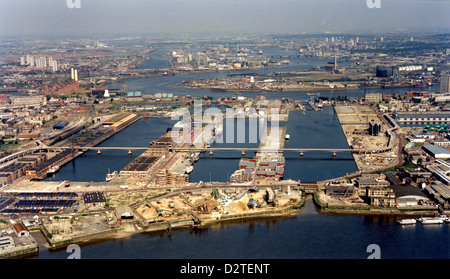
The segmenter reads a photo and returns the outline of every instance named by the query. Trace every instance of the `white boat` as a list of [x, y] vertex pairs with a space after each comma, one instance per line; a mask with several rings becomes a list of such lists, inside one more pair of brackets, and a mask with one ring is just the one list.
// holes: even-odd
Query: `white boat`
[[289, 140], [290, 139], [290, 135], [288, 134], [286, 134], [285, 137], [286, 140]]
[[440, 218], [442, 218], [445, 223], [450, 223], [450, 216], [446, 215], [441, 215]]
[[219, 125], [215, 127], [214, 130], [214, 134], [212, 138], [215, 139], [216, 139], [220, 138], [223, 133], [223, 126], [221, 125]]
[[54, 166], [50, 168], [47, 172], [47, 174], [52, 174], [56, 173], [59, 169], [59, 166]]
[[193, 171], [194, 167], [192, 166], [188, 166], [185, 170], [185, 172], [189, 174], [190, 173]]
[[419, 222], [423, 224], [442, 224], [444, 223], [444, 219], [440, 217], [422, 217], [418, 219]]
[[119, 172], [115, 171], [112, 173], [108, 172], [108, 174], [106, 176], [106, 181], [108, 182], [112, 180], [118, 173]]
[[414, 219], [402, 219], [397, 222], [402, 225], [416, 224], [417, 221]]

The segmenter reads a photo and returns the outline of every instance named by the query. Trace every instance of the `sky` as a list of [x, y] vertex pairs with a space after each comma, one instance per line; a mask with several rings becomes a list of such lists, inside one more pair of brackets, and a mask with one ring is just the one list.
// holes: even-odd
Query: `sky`
[[[365, 0], [0, 0], [0, 36], [55, 35], [83, 35], [102, 34], [123, 35], [167, 33], [187, 34], [194, 33], [278, 33], [282, 34], [323, 33], [375, 33], [398, 32], [429, 32], [438, 33], [450, 31], [450, 1], [408, 0], [368, 0], [381, 3], [379, 8], [369, 8]], [[67, 1], [80, 3], [80, 8], [69, 8]]]

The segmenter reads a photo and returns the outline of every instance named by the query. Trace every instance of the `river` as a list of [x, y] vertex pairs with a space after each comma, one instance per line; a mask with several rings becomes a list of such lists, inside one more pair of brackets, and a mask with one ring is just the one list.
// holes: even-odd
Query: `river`
[[[120, 239], [109, 240], [81, 247], [81, 259], [88, 259], [365, 259], [371, 254], [367, 252], [368, 245], [378, 244], [381, 259], [449, 259], [449, 225], [420, 225], [402, 226], [395, 223], [395, 218], [391, 216], [363, 216], [323, 214], [317, 211], [310, 199], [300, 213], [291, 217], [241, 221], [233, 221], [212, 225], [208, 228], [197, 230], [174, 230], [170, 233], [164, 232], [143, 233]], [[70, 255], [65, 250], [53, 251], [40, 248], [38, 259], [64, 259]]]

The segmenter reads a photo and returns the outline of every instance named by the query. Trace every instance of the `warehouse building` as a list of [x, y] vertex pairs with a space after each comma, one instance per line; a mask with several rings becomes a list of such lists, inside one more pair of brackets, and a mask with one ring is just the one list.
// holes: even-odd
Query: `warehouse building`
[[132, 177], [143, 178], [147, 176], [155, 167], [162, 160], [161, 157], [151, 156], [146, 156], [140, 155], [142, 156], [137, 157], [120, 171], [120, 176], [123, 177]]
[[444, 204], [450, 200], [450, 187], [441, 182], [437, 181], [433, 182], [430, 186], [426, 188], [426, 191], [433, 197], [442, 204]]
[[82, 195], [86, 207], [92, 207], [90, 206], [97, 207], [101, 207], [105, 206], [106, 202], [106, 199], [103, 193], [101, 192], [92, 192], [90, 193], [86, 193]]
[[13, 225], [13, 229], [17, 236], [20, 237], [25, 236], [29, 236], [29, 232], [25, 225], [22, 223], [17, 223]]
[[39, 164], [37, 166], [26, 171], [26, 176], [30, 178], [34, 178], [41, 179], [46, 177], [47, 173], [50, 169], [51, 168], [55, 166], [59, 166], [63, 165], [72, 159], [75, 155], [75, 150], [73, 149], [68, 149], [50, 158], [50, 159]]
[[370, 196], [371, 193], [368, 192], [371, 188], [373, 192], [374, 190], [375, 189], [381, 189], [386, 187], [390, 185], [390, 183], [384, 179], [386, 178], [378, 175], [362, 174], [364, 175], [362, 175], [356, 179], [355, 184], [358, 188], [358, 194], [361, 196]]
[[422, 147], [424, 151], [433, 157], [437, 159], [445, 159], [450, 158], [450, 152], [447, 150], [438, 146], [434, 145], [423, 145]]
[[15, 243], [12, 237], [10, 236], [3, 236], [5, 237], [0, 237], [0, 249], [6, 249], [10, 247], [15, 247]]
[[450, 122], [450, 113], [448, 112], [397, 112], [396, 115], [396, 120], [399, 122], [407, 122], [405, 123], [413, 122], [411, 123], [420, 122]]
[[4, 174], [3, 181], [7, 183], [12, 179], [12, 181], [14, 181], [23, 176], [27, 172], [30, 167], [30, 165], [26, 163], [14, 163], [1, 168], [0, 169], [0, 174]]
[[395, 69], [393, 66], [377, 66], [376, 69], [376, 77], [384, 78], [388, 78], [394, 75]]
[[116, 208], [116, 214], [118, 219], [123, 220], [133, 219], [134, 217], [134, 213], [132, 209], [129, 206], [125, 205], [121, 205]]
[[411, 185], [402, 185], [396, 184], [398, 185], [390, 185], [389, 188], [393, 190], [393, 194], [394, 193], [397, 200], [397, 206], [400, 207], [411, 206], [415, 206], [420, 205], [430, 200], [429, 199], [419, 188]]

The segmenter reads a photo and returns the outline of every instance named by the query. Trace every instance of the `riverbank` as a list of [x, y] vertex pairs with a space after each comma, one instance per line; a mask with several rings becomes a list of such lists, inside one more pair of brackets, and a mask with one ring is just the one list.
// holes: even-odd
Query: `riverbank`
[[373, 207], [367, 204], [363, 203], [352, 204], [341, 202], [328, 203], [328, 202], [321, 200], [320, 196], [322, 196], [317, 192], [315, 192], [312, 199], [316, 208], [320, 210], [320, 212], [347, 215], [377, 215], [404, 216], [436, 216], [438, 212], [437, 208], [389, 208]]
[[[401, 155], [399, 151], [399, 140], [394, 133], [383, 133], [379, 132], [372, 135], [369, 131], [372, 123], [379, 125], [381, 131], [389, 131], [390, 127], [381, 119], [383, 115], [379, 115], [372, 107], [360, 105], [335, 105], [334, 109], [343, 132], [347, 140], [348, 146], [356, 150], [352, 154], [356, 164], [360, 173], [371, 173], [391, 168], [398, 165], [398, 160]], [[364, 149], [372, 150], [374, 154], [370, 152], [355, 152]]]
[[159, 222], [150, 222], [144, 225], [139, 217], [132, 220], [125, 220], [121, 227], [88, 235], [77, 237], [56, 242], [49, 238], [49, 234], [46, 230], [41, 228], [40, 232], [47, 242], [39, 244], [45, 247], [49, 250], [60, 250], [71, 244], [88, 245], [111, 240], [127, 238], [138, 234], [156, 232], [166, 232], [170, 233], [172, 230], [195, 229], [204, 229], [214, 225], [226, 222], [235, 221], [263, 220], [269, 218], [286, 218], [296, 216], [303, 209], [306, 199], [304, 196], [297, 204], [284, 207], [285, 208], [277, 208], [259, 211], [255, 211], [239, 214], [223, 214], [219, 215], [215, 214], [200, 217], [200, 223], [195, 223], [192, 218], [181, 218], [169, 221]]
[[255, 211], [242, 214], [238, 214], [203, 216], [199, 225], [194, 223], [192, 218], [182, 218], [170, 221], [150, 223], [144, 226], [137, 220], [129, 221], [124, 222], [123, 228], [111, 230], [109, 234], [103, 232], [98, 234], [64, 241], [55, 245], [50, 244], [46, 245], [49, 250], [60, 250], [70, 244], [87, 245], [118, 239], [128, 238], [138, 234], [164, 232], [169, 233], [174, 230], [189, 230], [206, 229], [212, 226], [240, 221], [245, 222], [253, 220], [265, 220], [282, 218], [283, 219], [297, 216], [301, 213], [305, 206], [306, 201], [311, 201], [318, 212], [322, 214], [350, 215], [373, 216], [374, 215], [399, 217], [406, 216], [433, 216], [437, 213], [433, 211], [406, 211], [394, 209], [388, 209], [372, 208], [368, 206], [364, 208], [358, 206], [350, 207], [342, 207], [334, 205], [324, 204], [319, 200], [317, 195], [305, 195], [299, 203], [287, 207], [264, 211]]
[[[173, 87], [186, 88], [184, 89], [205, 90], [213, 91], [228, 92], [301, 92], [324, 91], [340, 91], [353, 90], [376, 89], [385, 89], [381, 86], [367, 86], [361, 87], [357, 86], [345, 87], [324, 87], [302, 88], [285, 88], [278, 90], [268, 90], [257, 88], [259, 89], [252, 89], [230, 88], [217, 87], [199, 86], [176, 85]], [[408, 88], [407, 86], [400, 88]]]

